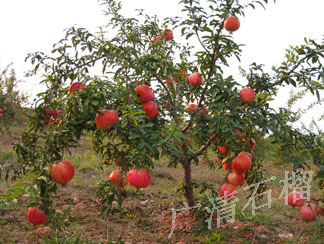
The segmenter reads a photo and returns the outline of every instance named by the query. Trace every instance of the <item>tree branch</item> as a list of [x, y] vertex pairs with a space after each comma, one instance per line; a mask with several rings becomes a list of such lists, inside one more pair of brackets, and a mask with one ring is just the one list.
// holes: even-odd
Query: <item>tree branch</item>
[[[194, 153], [195, 156], [199, 156], [200, 155], [210, 146], [212, 142], [218, 135], [219, 134], [214, 134], [216, 135], [211, 136], [207, 141], [205, 145], [204, 145], [198, 150]], [[191, 159], [189, 160], [191, 160], [195, 157], [193, 156], [189, 158]]]
[[[168, 89], [164, 83], [159, 76], [155, 75], [154, 77], [156, 78], [159, 83], [160, 83], [167, 93], [167, 94], [170, 99], [170, 101], [169, 101], [171, 105], [175, 105], [175, 104], [172, 99], [172, 97], [169, 90]], [[176, 115], [174, 114], [173, 113], [173, 117], [175, 121], [178, 126], [181, 124]]]
[[[217, 59], [216, 56], [217, 48], [220, 48], [218, 47], [219, 37], [221, 32], [223, 28], [223, 24], [222, 24], [217, 33], [215, 37], [215, 45], [213, 50], [212, 59], [210, 64], [209, 71], [208, 75], [207, 80], [209, 80], [212, 74], [213, 68], [215, 63]], [[208, 83], [206, 83], [199, 101], [197, 105], [197, 110], [193, 116], [196, 116], [198, 113], [200, 107], [203, 100], [208, 87]], [[192, 121], [189, 121], [187, 125], [182, 129], [183, 134], [184, 133], [189, 129], [192, 124]], [[225, 18], [223, 21], [224, 22]]]
[[307, 55], [303, 58], [288, 72], [286, 77], [283, 77], [279, 80], [277, 82], [273, 83], [273, 86], [279, 85], [280, 84], [286, 80], [288, 76], [289, 77], [300, 65], [302, 65], [305, 60], [313, 56], [321, 53], [324, 52], [324, 49], [323, 49], [321, 50], [320, 50], [314, 53], [311, 53]]

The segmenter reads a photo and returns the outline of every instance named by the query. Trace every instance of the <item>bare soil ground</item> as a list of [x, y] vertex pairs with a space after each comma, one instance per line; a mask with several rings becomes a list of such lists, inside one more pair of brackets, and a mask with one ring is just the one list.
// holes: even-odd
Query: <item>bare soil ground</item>
[[[65, 234], [72, 236], [81, 231], [83, 238], [88, 240], [92, 243], [114, 243], [107, 241], [121, 240], [115, 243], [140, 244], [171, 243], [183, 244], [206, 243], [226, 243], [230, 244], [247, 243], [313, 243], [324, 244], [323, 224], [320, 228], [315, 222], [305, 223], [300, 220], [298, 209], [293, 209], [284, 205], [284, 199], [278, 199], [283, 186], [279, 181], [284, 179], [284, 172], [290, 167], [274, 167], [272, 162], [268, 162], [265, 167], [269, 176], [279, 177], [271, 183], [272, 197], [272, 204], [270, 209], [264, 207], [257, 210], [254, 217], [249, 206], [242, 215], [241, 210], [248, 200], [246, 192], [242, 190], [244, 186], [238, 188], [240, 200], [236, 207], [236, 220], [232, 223], [223, 224], [220, 228], [214, 228], [211, 235], [205, 235], [195, 236], [191, 231], [191, 227], [195, 221], [191, 214], [185, 211], [178, 213], [175, 230], [171, 238], [168, 238], [172, 225], [171, 208], [181, 208], [184, 200], [182, 193], [177, 191], [182, 185], [182, 168], [172, 169], [166, 167], [167, 163], [166, 159], [156, 163], [156, 166], [153, 171], [152, 184], [147, 188], [135, 193], [133, 187], [127, 186], [126, 191], [129, 196], [123, 203], [123, 211], [115, 213], [107, 218], [99, 210], [100, 203], [94, 192], [96, 185], [100, 180], [107, 179], [111, 171], [115, 169], [115, 165], [108, 166], [102, 171], [98, 169], [98, 159], [92, 152], [87, 140], [83, 140], [82, 146], [73, 152], [69, 159], [75, 163], [76, 174], [73, 180], [66, 186], [58, 186], [58, 198], [55, 202], [56, 208], [62, 210], [70, 210], [75, 221], [65, 230]], [[51, 229], [44, 227], [40, 229], [30, 224], [26, 217], [28, 201], [24, 197], [20, 197], [17, 204], [9, 208], [0, 209], [0, 243], [21, 243], [25, 244], [46, 243], [44, 237], [55, 235]], [[193, 168], [193, 177], [195, 181], [200, 182], [204, 181], [215, 184], [217, 188], [222, 184], [225, 174], [224, 170], [211, 170], [203, 162]], [[15, 140], [5, 135], [0, 135], [0, 159], [12, 163], [15, 159], [11, 144]], [[2, 176], [0, 194], [5, 194], [16, 182], [5, 181]], [[312, 196], [318, 198], [324, 198], [324, 193], [313, 183], [312, 188]], [[320, 215], [319, 219], [324, 225], [324, 217]], [[28, 182], [28, 179], [22, 179], [17, 182]], [[22, 130], [18, 129], [14, 134], [18, 135]], [[199, 197], [197, 191], [195, 196]]]

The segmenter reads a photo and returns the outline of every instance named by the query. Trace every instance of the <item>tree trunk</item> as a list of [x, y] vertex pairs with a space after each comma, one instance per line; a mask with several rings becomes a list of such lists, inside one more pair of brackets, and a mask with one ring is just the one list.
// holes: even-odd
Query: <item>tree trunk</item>
[[188, 160], [188, 164], [187, 165], [183, 165], [184, 171], [184, 189], [185, 193], [184, 193], [189, 207], [194, 207], [195, 203], [194, 199], [192, 183], [191, 172], [191, 160]]

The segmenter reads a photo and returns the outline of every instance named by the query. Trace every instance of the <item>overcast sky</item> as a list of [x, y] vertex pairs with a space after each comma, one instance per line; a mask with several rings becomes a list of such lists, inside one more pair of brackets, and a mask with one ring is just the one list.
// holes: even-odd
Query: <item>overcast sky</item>
[[[4, 68], [8, 63], [13, 62], [18, 77], [23, 79], [23, 72], [30, 66], [23, 61], [29, 52], [41, 51], [48, 53], [54, 43], [64, 37], [64, 30], [74, 25], [86, 28], [93, 32], [97, 31], [99, 26], [105, 24], [107, 18], [102, 14], [103, 7], [95, 0], [30, 0], [26, 1], [20, 0], [0, 0], [0, 26], [1, 30], [0, 47], [0, 69]], [[308, 37], [321, 40], [324, 34], [324, 16], [323, 12], [324, 6], [324, 0], [277, 0], [276, 5], [270, 0], [266, 11], [261, 8], [247, 11], [246, 16], [241, 18], [241, 29], [233, 34], [234, 40], [245, 45], [242, 56], [242, 66], [247, 67], [252, 62], [263, 63], [269, 67], [279, 64], [283, 59], [285, 49], [292, 45], [302, 44], [304, 37]], [[149, 14], [156, 14], [162, 18], [180, 15], [180, 7], [177, 0], [122, 0], [126, 16], [135, 16], [134, 8], [143, 8]], [[23, 89], [33, 95], [40, 91], [35, 78], [24, 85]], [[317, 119], [322, 106], [302, 119], [307, 124], [313, 116]], [[284, 95], [278, 98], [276, 104], [283, 104]], [[233, 63], [233, 74], [237, 72], [237, 63]]]

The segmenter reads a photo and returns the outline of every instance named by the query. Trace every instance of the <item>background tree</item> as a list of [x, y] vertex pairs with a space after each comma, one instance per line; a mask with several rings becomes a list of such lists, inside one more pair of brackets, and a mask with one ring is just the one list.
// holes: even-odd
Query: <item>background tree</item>
[[17, 113], [23, 105], [27, 105], [27, 95], [18, 89], [18, 85], [21, 81], [17, 79], [14, 69], [9, 67], [13, 64], [10, 64], [0, 73], [0, 130], [2, 134], [4, 133], [1, 128], [3, 126], [8, 130], [8, 126], [14, 122], [15, 120], [23, 123], [25, 119], [21, 117], [22, 115], [21, 110], [19, 115], [17, 118]]
[[[35, 205], [41, 203], [47, 213], [53, 214], [50, 195], [57, 190], [57, 185], [50, 177], [50, 166], [55, 162], [63, 159], [66, 148], [77, 147], [82, 135], [92, 135], [94, 151], [102, 157], [101, 164], [109, 164], [122, 157], [118, 163], [124, 173], [133, 168], [151, 170], [161, 157], [169, 157], [168, 167], [184, 167], [183, 193], [189, 206], [195, 206], [195, 201], [206, 202], [194, 197], [194, 187], [200, 188], [201, 192], [219, 193], [216, 187], [207, 183], [200, 185], [191, 180], [192, 163], [198, 163], [202, 156], [212, 168], [219, 169], [221, 160], [227, 157], [229, 163], [243, 151], [253, 152], [254, 142], [267, 135], [272, 135], [274, 143], [279, 143], [286, 158], [295, 165], [295, 169], [308, 167], [308, 159], [320, 167], [318, 175], [323, 175], [322, 139], [313, 132], [303, 133], [292, 126], [286, 109], [280, 107], [279, 112], [269, 107], [269, 101], [276, 95], [279, 88], [285, 85], [301, 87], [320, 98], [320, 92], [323, 88], [322, 63], [324, 45], [308, 39], [305, 44], [289, 49], [284, 61], [270, 73], [265, 72], [262, 65], [252, 64], [247, 72], [244, 87], [231, 76], [225, 76], [222, 69], [229, 65], [230, 57], [240, 58], [242, 46], [234, 41], [235, 37], [224, 29], [224, 22], [230, 16], [243, 16], [245, 8], [263, 4], [268, 1], [250, 1], [246, 4], [230, 0], [210, 0], [203, 4], [194, 0], [182, 0], [184, 17], [167, 18], [161, 24], [156, 16], [150, 17], [139, 11], [137, 18], [126, 18], [120, 14], [121, 4], [113, 0], [104, 0], [109, 21], [99, 34], [95, 35], [82, 28], [73, 27], [67, 30], [65, 38], [55, 44], [51, 56], [37, 51], [27, 57], [43, 75], [42, 83], [49, 88], [39, 95], [34, 109], [36, 114], [30, 118], [28, 132], [23, 133], [21, 143], [14, 145], [20, 165], [15, 171], [16, 177], [30, 171], [38, 175], [33, 184], [37, 185]], [[245, 175], [248, 184], [264, 179], [265, 175], [262, 165], [263, 154], [254, 152], [252, 168]], [[101, 183], [99, 192], [108, 204], [120, 192], [111, 189], [111, 183]], [[110, 125], [103, 130], [99, 117], [106, 117], [104, 110], [112, 111], [106, 122]], [[218, 161], [212, 162], [208, 150], [218, 154]], [[194, 37], [201, 46], [194, 47], [190, 44]], [[181, 34], [181, 39], [173, 39], [173, 31]], [[245, 91], [255, 94], [255, 98], [244, 95]], [[220, 153], [219, 146], [226, 147], [225, 153]], [[55, 117], [48, 112], [60, 111]], [[110, 38], [106, 33], [115, 33]], [[261, 186], [260, 192], [267, 187]]]

